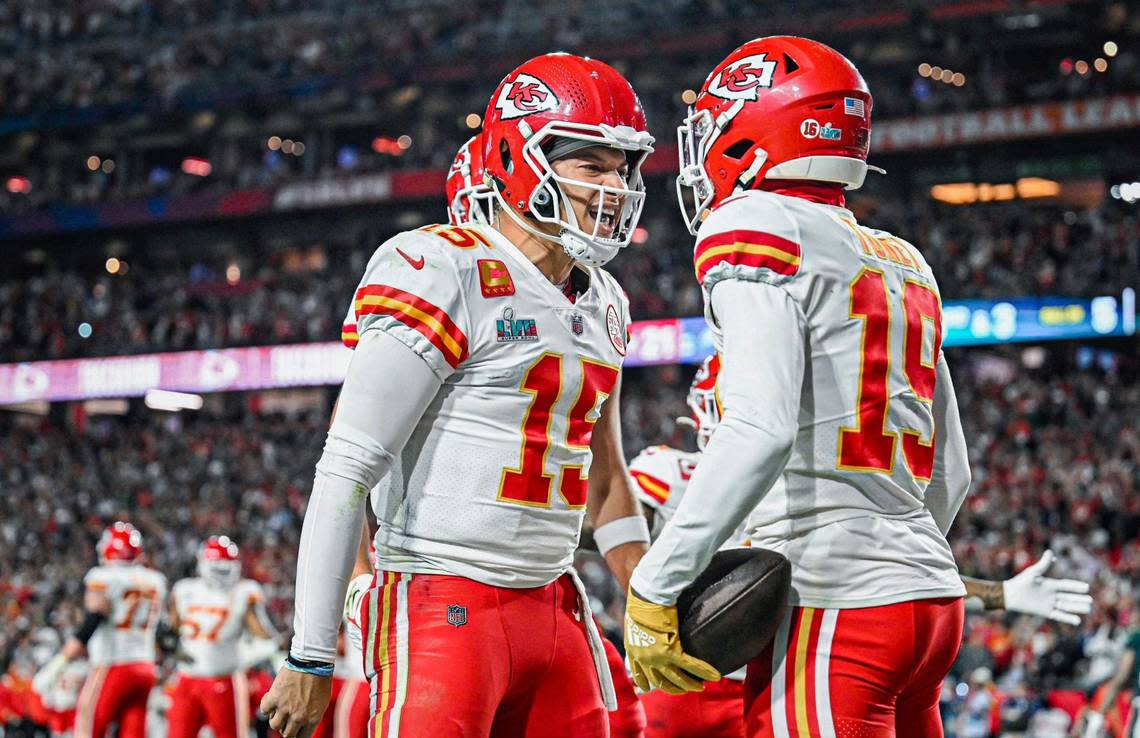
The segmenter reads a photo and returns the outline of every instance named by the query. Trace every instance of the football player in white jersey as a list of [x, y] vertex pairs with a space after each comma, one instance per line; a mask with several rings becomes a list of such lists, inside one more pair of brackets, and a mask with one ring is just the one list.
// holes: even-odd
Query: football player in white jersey
[[606, 707], [617, 706], [601, 637], [571, 566], [587, 507], [598, 531], [612, 544], [605, 558], [622, 583], [644, 551], [649, 536], [630, 485], [621, 449], [618, 397], [629, 322], [627, 301], [616, 281], [600, 268], [631, 240], [645, 196], [639, 167], [652, 148], [641, 106], [628, 82], [606, 64], [564, 53], [532, 58], [508, 75], [495, 91], [484, 117], [483, 159], [498, 206], [494, 226], [430, 226], [395, 236], [377, 250], [358, 289], [344, 337], [355, 349], [317, 472], [301, 539], [291, 655], [262, 704], [273, 728], [292, 738], [316, 723], [327, 704], [342, 606], [369, 491], [388, 473], [385, 489], [372, 495], [380, 573], [362, 603], [366, 671], [372, 683], [372, 730], [376, 736], [593, 736], [607, 733]]
[[143, 549], [142, 535], [130, 523], [116, 522], [104, 531], [96, 547], [99, 564], [85, 575], [84, 621], [76, 632], [64, 645], [59, 655], [45, 668], [53, 678], [66, 669], [67, 665], [86, 654], [90, 668], [76, 706], [75, 738], [102, 738], [113, 724], [117, 724], [119, 738], [146, 738], [146, 701], [156, 682], [155, 655], [156, 630], [167, 587], [165, 576], [139, 562]]
[[[630, 463], [630, 472], [636, 483], [639, 499], [652, 516], [651, 536], [656, 539], [677, 510], [703, 452], [719, 421], [721, 410], [716, 388], [720, 367], [719, 357], [715, 354], [706, 359], [697, 373], [687, 396], [691, 417], [678, 419], [696, 430], [698, 454], [664, 446], [648, 447]], [[745, 669], [741, 669], [718, 682], [708, 683], [705, 690], [677, 695], [656, 689], [641, 696], [647, 720], [646, 738], [742, 738], [744, 734], [744, 689]], [[967, 609], [979, 611], [1001, 609], [1025, 613], [1075, 625], [1093, 607], [1087, 584], [1073, 580], [1049, 578], [1045, 576], [1054, 558], [1048, 550], [1041, 559], [1006, 582], [963, 578], [967, 592]], [[721, 547], [751, 546], [746, 524], [741, 524]]]
[[[446, 184], [449, 222], [454, 225], [469, 225], [490, 224], [494, 218], [494, 190], [485, 181], [482, 159], [482, 132], [467, 141], [459, 150], [449, 172]], [[617, 701], [617, 709], [608, 712], [611, 738], [641, 738], [644, 734], [646, 722], [645, 713], [626, 669], [623, 656], [609, 639], [605, 638], [603, 642]], [[608, 543], [603, 539], [603, 547]]]
[[195, 738], [203, 726], [209, 726], [216, 738], [244, 738], [249, 728], [249, 692], [239, 655], [238, 643], [245, 632], [257, 639], [272, 641], [276, 635], [265, 608], [265, 595], [258, 581], [242, 578], [239, 547], [227, 536], [212, 536], [202, 543], [198, 553], [197, 576], [180, 580], [173, 587], [168, 609], [170, 624], [179, 637], [179, 649], [183, 657], [177, 663], [178, 679], [172, 694], [168, 720], [168, 735], [172, 738]]
[[863, 227], [844, 206], [844, 189], [860, 187], [866, 174], [872, 98], [854, 65], [832, 49], [807, 39], [771, 36], [740, 46], [709, 75], [680, 131], [680, 189], [693, 189], [695, 212], [686, 218], [696, 235], [695, 266], [723, 368], [718, 386], [724, 414], [677, 512], [634, 573], [627, 603], [626, 640], [635, 682], [677, 691], [697, 689], [718, 675], [712, 667], [684, 653], [677, 638], [676, 597], [747, 516], [752, 544], [781, 552], [792, 562], [792, 605], [768, 652], [751, 662], [746, 685], [746, 731], [749, 736], [942, 736], [938, 705], [940, 685], [959, 648], [965, 591], [945, 536], [970, 485], [968, 458], [949, 372], [941, 350], [942, 316], [937, 283], [918, 249], [893, 235]]

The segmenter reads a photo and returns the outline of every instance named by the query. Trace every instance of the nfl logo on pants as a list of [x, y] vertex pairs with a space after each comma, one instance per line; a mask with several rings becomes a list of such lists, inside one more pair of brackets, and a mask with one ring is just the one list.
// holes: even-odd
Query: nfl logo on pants
[[467, 623], [467, 611], [464, 606], [456, 604], [457, 605], [449, 605], [447, 611], [447, 619], [448, 623], [458, 628]]

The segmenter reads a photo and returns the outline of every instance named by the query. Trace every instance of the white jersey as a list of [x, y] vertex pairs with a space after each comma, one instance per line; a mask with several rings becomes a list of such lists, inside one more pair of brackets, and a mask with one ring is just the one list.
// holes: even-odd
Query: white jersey
[[[334, 676], [341, 679], [362, 681], [366, 679], [361, 642], [357, 639], [347, 637], [347, 632], [344, 641], [344, 652], [338, 654], [334, 664]], [[350, 627], [347, 621], [342, 626], [346, 628]]]
[[110, 602], [110, 610], [107, 617], [94, 632], [87, 646], [90, 665], [97, 666], [142, 662], [153, 663], [155, 659], [155, 640], [157, 625], [167, 588], [166, 578], [159, 572], [140, 565], [124, 563], [97, 566], [89, 570], [84, 579], [87, 590], [103, 593]]
[[225, 589], [202, 578], [193, 577], [180, 580], [174, 586], [172, 593], [179, 624], [180, 649], [193, 659], [190, 663], [179, 661], [177, 668], [179, 672], [195, 677], [228, 676], [241, 670], [238, 645], [245, 628], [247, 612], [262, 607], [265, 599], [261, 584], [249, 579], [240, 579], [233, 588]]
[[[488, 227], [431, 226], [395, 236], [376, 251], [359, 286], [342, 335], [350, 347], [367, 330], [382, 330], [417, 352], [444, 383], [371, 500], [380, 525], [374, 536], [381, 570], [459, 575], [496, 586], [528, 587], [545, 585], [571, 568], [584, 514], [592, 428], [620, 375], [629, 324], [627, 300], [614, 279], [601, 269], [576, 267], [572, 278], [583, 290], [574, 304], [501, 234]], [[376, 381], [400, 381], [392, 377], [376, 377]]]
[[784, 553], [792, 563], [796, 604], [815, 607], [865, 607], [912, 599], [964, 595], [951, 550], [923, 501], [933, 470], [935, 453], [933, 399], [941, 352], [942, 320], [939, 288], [929, 266], [914, 246], [888, 233], [859, 226], [849, 210], [754, 190], [731, 198], [714, 210], [701, 227], [695, 250], [695, 263], [717, 349], [721, 350], [721, 337], [711, 307], [712, 290], [723, 279], [762, 282], [782, 288], [802, 315], [807, 353], [799, 412], [799, 427], [785, 471], [748, 519], [751, 544]]

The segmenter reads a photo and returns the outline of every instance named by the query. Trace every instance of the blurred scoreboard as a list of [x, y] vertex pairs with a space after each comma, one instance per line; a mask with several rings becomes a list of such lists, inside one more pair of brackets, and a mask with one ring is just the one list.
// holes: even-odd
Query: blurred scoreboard
[[[106, 398], [140, 397], [155, 389], [192, 393], [270, 389], [341, 384], [352, 352], [338, 342], [315, 343], [6, 364], [0, 364], [0, 405]], [[996, 301], [951, 301], [944, 303], [944, 346], [975, 346], [1007, 343], [1107, 338], [1135, 334], [1136, 310], [1134, 290], [1128, 288], [1121, 295], [1086, 298], [1041, 297]], [[634, 322], [625, 366], [697, 363], [713, 352], [712, 336], [703, 318], [694, 317]]]
[[[947, 301], [943, 306], [944, 346], [975, 346], [1025, 342], [1090, 339], [1134, 335], [1136, 324], [1135, 292], [1129, 287], [1121, 295], [1087, 298], [1040, 297], [996, 301], [978, 300]], [[697, 363], [713, 352], [712, 335], [702, 317], [635, 322], [626, 366], [678, 363]]]

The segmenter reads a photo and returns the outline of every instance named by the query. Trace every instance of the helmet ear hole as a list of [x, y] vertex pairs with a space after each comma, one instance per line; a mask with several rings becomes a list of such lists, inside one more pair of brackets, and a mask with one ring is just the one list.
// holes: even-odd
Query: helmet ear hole
[[513, 162], [508, 142], [505, 139], [500, 142], [500, 156], [504, 169], [509, 175], [513, 173]]
[[751, 149], [755, 142], [750, 139], [741, 139], [727, 148], [724, 153], [725, 156], [736, 160], [741, 160]]
[[785, 73], [788, 74], [795, 72], [800, 68], [793, 58], [788, 54], [784, 52], [783, 58], [785, 66]]

